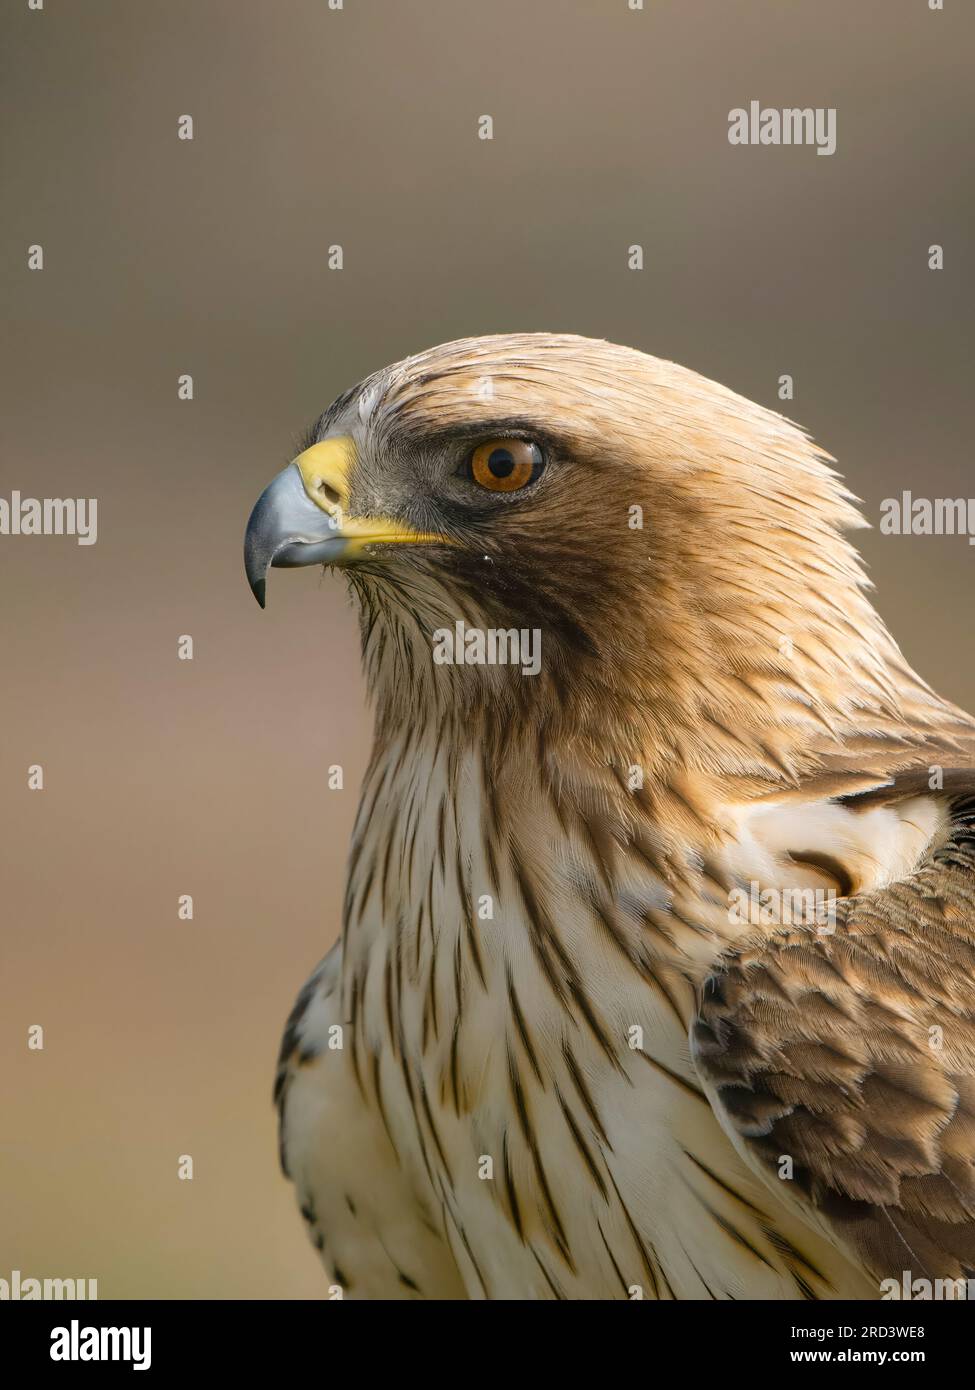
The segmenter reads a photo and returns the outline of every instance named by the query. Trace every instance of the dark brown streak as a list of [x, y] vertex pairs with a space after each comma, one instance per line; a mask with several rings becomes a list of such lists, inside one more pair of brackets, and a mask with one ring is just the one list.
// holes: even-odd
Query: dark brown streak
[[384, 1006], [387, 1029], [390, 1042], [395, 1054], [397, 1046], [397, 1030], [394, 1017], [392, 985], [392, 960], [388, 953], [384, 963]]
[[460, 1116], [460, 1104], [458, 1074], [458, 1055], [460, 1032], [460, 1018], [455, 1019], [450, 1050], [450, 1060], [449, 1064], [450, 1074], [450, 1082], [454, 1100], [455, 1113]]
[[680, 1025], [683, 1032], [687, 1031], [689, 1024], [689, 1020], [684, 1018], [673, 995], [658, 974], [654, 965], [649, 960], [645, 960], [645, 977], [656, 989], [663, 998], [675, 1018]]
[[368, 872], [364, 881], [357, 912], [357, 919], [361, 920], [367, 902], [373, 886], [377, 867], [374, 855]]
[[405, 1041], [401, 1031], [399, 1039], [399, 1056], [400, 1068], [404, 1081], [412, 1114], [414, 1118], [417, 1140], [426, 1173], [432, 1186], [436, 1186], [434, 1172], [429, 1159], [421, 1125], [418, 1118], [414, 1088], [406, 1060]]
[[445, 877], [446, 843], [446, 819], [447, 801], [446, 794], [442, 794], [440, 801], [437, 820], [437, 855], [442, 881]]
[[424, 901], [421, 897], [417, 907], [416, 920], [414, 924], [414, 978], [419, 980], [423, 934], [424, 908]]
[[404, 936], [402, 920], [397, 914], [395, 921], [395, 934], [392, 948], [394, 969], [393, 974], [393, 980], [395, 1013], [400, 1031], [402, 1027], [403, 969], [403, 958]]
[[608, 1200], [608, 1192], [603, 1178], [581, 1131], [561, 1093], [557, 1091], [557, 1097], [574, 1142], [580, 1153], [591, 1176], [604, 1200]]
[[390, 864], [395, 840], [395, 835], [399, 814], [398, 809], [394, 809], [392, 814], [387, 833], [388, 837], [382, 865], [381, 878], [381, 899], [383, 918], [387, 916], [388, 909], [387, 905], [388, 901], [387, 895]]
[[597, 924], [602, 927], [614, 946], [629, 964], [642, 974], [640, 963], [627, 939], [614, 920], [612, 910], [595, 892], [590, 897], [590, 906]]
[[568, 1301], [565, 1293], [549, 1273], [541, 1259], [533, 1247], [529, 1247], [533, 1257], [555, 1299], [559, 1301]]
[[461, 855], [460, 843], [458, 838], [456, 849], [456, 877], [458, 894], [466, 930], [466, 934], [471, 954], [477, 974], [483, 987], [487, 987], [474, 916], [473, 905], [466, 881]]
[[480, 1284], [486, 1300], [490, 1297], [485, 1279], [475, 1258], [465, 1231], [455, 1220], [455, 1225], [469, 1259]]
[[516, 992], [509, 966], [506, 969], [509, 1000], [516, 1029], [535, 1076], [544, 1091], [545, 1084], [535, 1050], [532, 1044]]
[[458, 933], [454, 945], [454, 967], [453, 974], [455, 995], [454, 1016], [457, 1024], [461, 1022], [464, 994], [462, 972], [462, 947], [461, 938]]
[[541, 967], [556, 997], [562, 1005], [567, 1005], [568, 1001], [564, 983], [556, 971], [549, 954], [549, 924], [541, 913], [533, 890], [527, 880], [523, 867], [517, 857], [513, 855], [512, 860], [515, 877], [524, 906], [530, 933], [530, 939]]
[[500, 826], [494, 782], [488, 775], [487, 768], [482, 756], [482, 805], [486, 813], [482, 819], [485, 850], [491, 886], [496, 897], [500, 895], [500, 880], [498, 871], [496, 849], [500, 836]]
[[621, 1286], [625, 1296], [629, 1301], [630, 1293], [630, 1287], [627, 1283], [622, 1273], [610, 1247], [605, 1234], [600, 1223], [597, 1218], [597, 1227], [605, 1249]]
[[453, 1190], [454, 1184], [450, 1168], [435, 1125], [425, 1085], [421, 1078], [418, 1084], [425, 1117], [437, 1151], [443, 1171], [446, 1175], [449, 1186]]
[[789, 859], [798, 864], [804, 864], [820, 870], [832, 878], [837, 885], [838, 897], [850, 897], [855, 891], [855, 884], [846, 867], [835, 857], [826, 853], [811, 850], [789, 851]]
[[532, 1158], [537, 1180], [553, 1226], [556, 1244], [565, 1262], [572, 1271], [576, 1272], [562, 1222], [554, 1203], [537, 1142], [531, 1123], [523, 1088], [518, 1074], [516, 1061], [509, 1048], [507, 1053], [509, 1077], [519, 1125]]
[[569, 980], [569, 989], [582, 1015], [599, 1045], [616, 1071], [633, 1085], [632, 1081], [620, 1060], [617, 1050], [612, 1045], [601, 1026], [580, 984], [574, 978]]
[[413, 816], [412, 825], [408, 840], [408, 847], [405, 852], [406, 856], [407, 882], [407, 897], [412, 897], [413, 878], [415, 859], [415, 847], [420, 824], [420, 814], [418, 808], [411, 808]]
[[642, 1265], [651, 1282], [654, 1296], [658, 1301], [660, 1296], [655, 1265], [656, 1253], [646, 1247], [644, 1241], [630, 1215], [611, 1171], [607, 1169], [609, 1177], [632, 1238], [640, 1255]]
[[600, 830], [590, 817], [579, 816], [583, 830], [604, 887], [611, 892], [615, 882], [612, 854], [616, 849], [616, 844], [611, 834], [605, 830]]
[[376, 1103], [384, 1128], [394, 1154], [399, 1162], [399, 1154], [389, 1124], [382, 1095], [381, 1082], [381, 1061], [379, 1053], [372, 1053], [372, 1080]]
[[562, 1050], [573, 1084], [597, 1132], [611, 1154], [613, 1149], [599, 1115], [594, 1102], [574, 1056], [567, 1042], [563, 1041]]
[[713, 1208], [695, 1189], [692, 1184], [685, 1180], [685, 1184], [721, 1229], [734, 1241], [749, 1252], [768, 1268], [776, 1272], [775, 1267], [767, 1257], [761, 1253], [752, 1242], [729, 1221]]
[[678, 1242], [690, 1266], [706, 1291], [710, 1299], [714, 1301], [718, 1301], [715, 1294], [692, 1260], [682, 1242]]
[[704, 1092], [664, 1064], [641, 1049], [633, 1050], [656, 1070], [697, 1100], [708, 1106], [711, 1106]]
[[432, 1030], [435, 1039], [439, 1039], [439, 1021], [437, 1009], [436, 988], [436, 976], [439, 954], [437, 948], [437, 936], [434, 930], [433, 883], [432, 867], [428, 884], [427, 901], [427, 910], [429, 919], [431, 947], [431, 961], [428, 992], [427, 997], [430, 1007]]
[[359, 1067], [357, 1040], [358, 1018], [358, 1000], [360, 985], [358, 974], [354, 974], [352, 981], [350, 1005], [350, 1024], [351, 1040], [350, 1053], [354, 1075], [363, 1100], [366, 1100], [366, 1093]]
[[502, 1168], [506, 1192], [512, 1221], [521, 1242], [525, 1244], [525, 1238], [521, 1214], [511, 1168], [509, 1151], [507, 1130], [505, 1130], [502, 1146]]

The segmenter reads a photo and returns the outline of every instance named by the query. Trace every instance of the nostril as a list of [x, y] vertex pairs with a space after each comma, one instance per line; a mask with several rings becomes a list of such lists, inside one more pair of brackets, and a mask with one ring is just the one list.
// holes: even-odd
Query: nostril
[[340, 494], [337, 490], [322, 479], [318, 479], [318, 489], [322, 496], [330, 503], [335, 506], [340, 505]]

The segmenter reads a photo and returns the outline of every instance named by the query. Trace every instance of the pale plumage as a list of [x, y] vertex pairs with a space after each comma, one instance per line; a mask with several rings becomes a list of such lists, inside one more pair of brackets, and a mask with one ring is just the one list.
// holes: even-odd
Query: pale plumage
[[[286, 1033], [278, 1079], [283, 1158], [325, 1266], [346, 1296], [540, 1298], [878, 1297], [879, 1280], [904, 1270], [946, 1278], [975, 1266], [975, 893], [971, 833], [975, 725], [913, 674], [869, 603], [858, 559], [841, 531], [861, 523], [849, 495], [799, 428], [691, 372], [629, 350], [570, 336], [519, 335], [451, 343], [387, 369], [340, 398], [318, 422], [311, 446], [259, 502], [248, 530], [247, 571], [260, 598], [268, 563], [338, 562], [362, 608], [364, 662], [376, 710], [376, 739], [353, 839], [343, 936], [302, 993]], [[540, 629], [543, 659], [534, 678], [512, 665], [437, 665], [432, 635], [461, 621], [473, 628]], [[835, 901], [835, 930], [732, 912], [733, 897], [756, 886], [774, 904], [795, 889]], [[523, 487], [484, 494], [468, 459], [486, 441], [532, 441]], [[954, 768], [932, 792], [929, 767]]]

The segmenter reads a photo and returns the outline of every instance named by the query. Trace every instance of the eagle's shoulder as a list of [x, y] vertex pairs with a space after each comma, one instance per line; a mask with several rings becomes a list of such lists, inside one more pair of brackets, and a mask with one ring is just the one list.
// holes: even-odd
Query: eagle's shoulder
[[[967, 769], [953, 780], [947, 824], [911, 873], [883, 886], [842, 899], [837, 904], [835, 929], [783, 927], [749, 938], [725, 956], [702, 990], [697, 1018], [691, 1030], [692, 1054], [719, 1119], [742, 1154], [784, 1198], [798, 1202], [808, 1220], [831, 1233], [874, 1278], [960, 1279], [975, 1275], [975, 773]], [[913, 785], [887, 794], [917, 794]]]

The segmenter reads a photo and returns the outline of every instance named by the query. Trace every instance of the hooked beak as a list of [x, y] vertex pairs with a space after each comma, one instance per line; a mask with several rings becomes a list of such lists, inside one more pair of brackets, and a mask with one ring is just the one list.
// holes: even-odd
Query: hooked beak
[[345, 513], [349, 497], [349, 477], [355, 457], [355, 444], [349, 436], [323, 440], [302, 453], [278, 475], [261, 494], [250, 515], [244, 541], [245, 570], [250, 588], [262, 609], [266, 603], [266, 574], [269, 567], [297, 567], [319, 563], [340, 564], [354, 562], [369, 545], [395, 543], [447, 543], [446, 536], [416, 531], [404, 523], [380, 517], [350, 517]]

